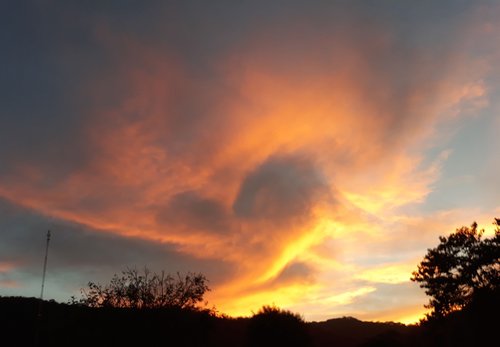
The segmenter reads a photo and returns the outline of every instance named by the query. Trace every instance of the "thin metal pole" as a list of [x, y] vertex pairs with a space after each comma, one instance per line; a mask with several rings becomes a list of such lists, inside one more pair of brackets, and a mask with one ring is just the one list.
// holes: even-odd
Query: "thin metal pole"
[[46, 246], [44, 262], [43, 270], [42, 283], [41, 287], [40, 300], [43, 300], [44, 288], [45, 283], [46, 271], [48, 255], [49, 244], [51, 235], [50, 230], [48, 230], [47, 235]]
[[38, 312], [36, 320], [36, 324], [34, 340], [34, 346], [37, 347], [39, 346], [40, 328], [42, 316], [43, 297], [46, 273], [48, 254], [49, 244], [51, 236], [51, 233], [49, 229], [47, 233], [47, 234], [45, 254], [44, 260], [42, 280], [41, 290], [39, 303], [38, 308]]

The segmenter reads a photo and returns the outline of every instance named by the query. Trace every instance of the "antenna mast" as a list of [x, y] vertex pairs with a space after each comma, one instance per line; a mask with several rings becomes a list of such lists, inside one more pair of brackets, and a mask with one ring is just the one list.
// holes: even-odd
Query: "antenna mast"
[[51, 234], [50, 230], [48, 230], [47, 235], [46, 246], [44, 262], [43, 270], [42, 283], [41, 287], [40, 300], [43, 300], [44, 288], [45, 283], [46, 271], [48, 255], [49, 244], [50, 240]]
[[43, 268], [42, 283], [41, 288], [40, 299], [38, 309], [37, 321], [35, 334], [34, 339], [34, 346], [39, 346], [40, 325], [41, 323], [42, 313], [43, 297], [45, 281], [48, 255], [49, 244], [51, 236], [51, 233], [49, 229], [47, 233], [46, 245], [44, 263]]

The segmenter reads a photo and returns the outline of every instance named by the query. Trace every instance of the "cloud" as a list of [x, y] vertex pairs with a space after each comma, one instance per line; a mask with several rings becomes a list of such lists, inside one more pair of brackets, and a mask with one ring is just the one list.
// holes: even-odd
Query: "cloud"
[[[420, 288], [415, 284], [408, 281], [407, 282], [398, 284], [378, 284], [374, 287], [377, 289], [364, 296], [358, 298], [347, 308], [354, 312], [359, 319], [367, 320], [390, 321], [398, 321], [408, 323], [416, 323], [423, 316], [426, 311], [422, 304], [426, 302], [425, 296]], [[380, 311], [380, 307], [385, 307], [385, 311]]]
[[[64, 91], [69, 84], [79, 85], [79, 90], [67, 90], [70, 101], [63, 109], [54, 108], [61, 93], [55, 91], [47, 107], [36, 107], [50, 113], [39, 118], [26, 112], [26, 123], [34, 130], [38, 118], [51, 132], [41, 133], [35, 144], [24, 151], [5, 151], [2, 195], [28, 206], [94, 227], [174, 241], [180, 240], [156, 223], [154, 206], [167, 205], [174, 195], [195, 190], [200, 196], [216, 196], [224, 206], [230, 206], [236, 194], [235, 211], [240, 216], [262, 212], [246, 191], [258, 178], [245, 177], [259, 166], [271, 176], [272, 164], [263, 162], [284, 153], [302, 152], [314, 159], [314, 170], [325, 177], [326, 184], [337, 187], [349, 197], [366, 206], [376, 201], [378, 209], [424, 198], [433, 177], [422, 176], [418, 169], [421, 158], [410, 152], [428, 135], [446, 103], [457, 104], [457, 93], [471, 77], [452, 68], [464, 65], [449, 54], [437, 61], [388, 32], [382, 23], [370, 22], [365, 30], [343, 31], [353, 25], [345, 21], [317, 26], [300, 26], [289, 19], [301, 12], [292, 11], [279, 19], [289, 33], [284, 39], [274, 21], [265, 21], [261, 27], [245, 30], [239, 40], [229, 40], [217, 55], [193, 55], [192, 46], [201, 49], [196, 43], [181, 45], [174, 40], [161, 41], [161, 25], [155, 36], [136, 27], [119, 25], [133, 10], [125, 7], [116, 22], [96, 19], [88, 14], [94, 12], [88, 8], [81, 22], [71, 26], [73, 35], [83, 36], [84, 42], [77, 47], [92, 64], [85, 64], [82, 58], [69, 59], [72, 81], [62, 79], [56, 87]], [[15, 122], [4, 131], [13, 135], [8, 144], [19, 150], [32, 137]], [[63, 35], [52, 41], [44, 36], [42, 41], [57, 51], [75, 54], [69, 36]], [[262, 189], [275, 189], [274, 195], [283, 195], [284, 190], [278, 185]], [[193, 14], [183, 7], [175, 9], [185, 17]], [[56, 65], [57, 57], [51, 55], [44, 64]], [[363, 15], [349, 8], [349, 14], [356, 18]], [[14, 113], [19, 114], [20, 103], [14, 102]], [[273, 213], [286, 214], [277, 204]], [[215, 24], [211, 29], [218, 32], [223, 28]], [[306, 208], [297, 202], [291, 208]], [[201, 61], [200, 69], [192, 67]], [[22, 92], [31, 97], [35, 92]]]
[[[39, 279], [44, 253], [47, 228], [51, 229], [52, 235], [49, 251], [49, 274], [53, 282], [58, 278], [66, 276], [71, 279], [64, 284], [75, 291], [89, 281], [108, 281], [114, 273], [118, 273], [128, 267], [147, 267], [154, 271], [164, 270], [171, 273], [192, 271], [203, 273], [215, 283], [223, 283], [234, 269], [232, 265], [216, 259], [201, 259], [181, 253], [174, 244], [163, 244], [138, 238], [122, 237], [69, 222], [46, 217], [12, 204], [4, 200], [0, 200], [0, 229], [0, 273], [8, 279], [15, 278], [18, 287], [28, 291], [30, 281]], [[67, 296], [57, 299], [64, 300], [69, 298], [70, 292]]]
[[182, 228], [184, 226], [188, 227], [188, 232], [206, 231], [221, 234], [227, 233], [231, 231], [230, 216], [224, 205], [217, 200], [200, 196], [197, 192], [191, 191], [187, 191], [175, 195], [171, 198], [166, 206], [159, 211], [157, 216], [159, 224], [165, 224], [170, 225], [174, 228], [178, 227]]
[[285, 267], [273, 281], [274, 284], [279, 286], [280, 285], [296, 282], [309, 282], [314, 280], [314, 276], [315, 272], [316, 272], [312, 266], [306, 263], [302, 262], [292, 262]]
[[0, 284], [2, 287], [11, 288], [15, 288], [19, 286], [19, 284], [15, 281], [11, 279], [10, 278], [10, 274], [15, 268], [15, 264], [4, 261], [0, 261]]
[[311, 161], [298, 155], [294, 156], [281, 156], [277, 155], [268, 159], [245, 177], [233, 205], [233, 210], [238, 217], [249, 219], [266, 219], [277, 222], [310, 217], [311, 207], [320, 200], [328, 199], [330, 195], [330, 189], [326, 181]]

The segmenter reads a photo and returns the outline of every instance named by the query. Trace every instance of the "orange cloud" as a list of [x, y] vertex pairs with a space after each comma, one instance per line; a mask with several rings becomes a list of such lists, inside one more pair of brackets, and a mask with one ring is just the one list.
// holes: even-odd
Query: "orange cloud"
[[16, 288], [20, 286], [20, 284], [16, 281], [12, 279], [8, 278], [9, 273], [10, 273], [16, 268], [16, 264], [11, 262], [1, 261], [0, 262], [0, 286], [4, 287], [5, 288]]
[[0, 272], [3, 273], [11, 271], [15, 268], [15, 264], [9, 262], [1, 261], [0, 262]]

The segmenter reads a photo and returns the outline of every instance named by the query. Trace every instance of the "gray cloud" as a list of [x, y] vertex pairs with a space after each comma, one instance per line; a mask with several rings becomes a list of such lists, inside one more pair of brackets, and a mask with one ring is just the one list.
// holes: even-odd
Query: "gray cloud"
[[202, 197], [196, 191], [188, 191], [177, 194], [170, 199], [167, 205], [158, 212], [157, 217], [159, 223], [180, 227], [186, 226], [193, 231], [207, 231], [222, 234], [230, 231], [230, 217], [226, 208], [222, 203], [214, 199]]
[[310, 265], [304, 262], [295, 261], [286, 265], [286, 267], [280, 272], [276, 278], [272, 280], [273, 285], [278, 285], [276, 286], [285, 285], [291, 283], [308, 283], [314, 280], [314, 275], [316, 274], [316, 270]]
[[287, 221], [293, 219], [299, 219], [308, 215], [312, 204], [320, 199], [328, 198], [330, 194], [329, 187], [312, 161], [300, 155], [285, 155], [283, 156], [274, 156], [268, 159], [253, 171], [247, 175], [243, 181], [233, 206], [233, 210], [238, 217], [244, 218], [267, 219], [277, 221]]
[[[2, 77], [0, 84], [0, 120], [2, 124], [0, 132], [0, 174], [3, 180], [23, 177], [22, 167], [28, 166], [44, 169], [44, 177], [38, 184], [50, 187], [65, 177], [87, 165], [90, 155], [82, 129], [86, 119], [80, 98], [80, 88], [87, 78], [94, 75], [99, 66], [96, 59], [88, 59], [91, 51], [95, 58], [102, 52], [91, 42], [92, 33], [84, 30], [74, 22], [69, 23], [64, 16], [64, 11], [45, 11], [42, 4], [28, 3], [7, 4], [4, 12], [9, 14], [0, 22], [0, 42], [5, 53], [0, 56], [0, 69]], [[76, 49], [82, 53], [82, 57], [68, 55], [70, 49]]]

